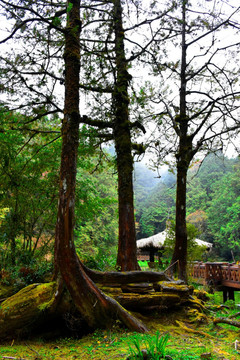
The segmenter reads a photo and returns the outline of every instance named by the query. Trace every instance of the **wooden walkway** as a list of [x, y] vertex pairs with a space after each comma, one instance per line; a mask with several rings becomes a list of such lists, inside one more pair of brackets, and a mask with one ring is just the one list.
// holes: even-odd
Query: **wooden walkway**
[[223, 291], [223, 295], [224, 301], [230, 299], [234, 300], [234, 291], [240, 291], [240, 264], [230, 263], [223, 263], [215, 262], [217, 263], [208, 262], [206, 263], [194, 263], [192, 270], [192, 277], [197, 280], [204, 284], [211, 286], [217, 290]]

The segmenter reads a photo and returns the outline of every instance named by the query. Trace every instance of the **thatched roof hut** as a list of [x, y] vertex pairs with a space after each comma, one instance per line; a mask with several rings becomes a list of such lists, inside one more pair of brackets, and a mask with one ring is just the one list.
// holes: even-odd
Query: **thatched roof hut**
[[[139, 253], [145, 253], [147, 252], [150, 256], [150, 262], [154, 262], [154, 254], [157, 254], [159, 251], [164, 249], [164, 243], [167, 236], [167, 231], [164, 231], [149, 237], [138, 240], [137, 241], [137, 249], [141, 250], [140, 251]], [[194, 241], [200, 246], [205, 246], [209, 251], [212, 247], [212, 244], [199, 239], [195, 239]]]

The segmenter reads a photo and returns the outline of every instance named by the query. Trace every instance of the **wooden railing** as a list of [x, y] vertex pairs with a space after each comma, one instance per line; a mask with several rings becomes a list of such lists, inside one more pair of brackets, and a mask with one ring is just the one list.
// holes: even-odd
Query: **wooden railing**
[[240, 289], [240, 265], [233, 263], [234, 264], [226, 263], [212, 263], [208, 262], [206, 263], [194, 263], [191, 273], [192, 277], [198, 279], [204, 283], [215, 286], [224, 286], [233, 288]]

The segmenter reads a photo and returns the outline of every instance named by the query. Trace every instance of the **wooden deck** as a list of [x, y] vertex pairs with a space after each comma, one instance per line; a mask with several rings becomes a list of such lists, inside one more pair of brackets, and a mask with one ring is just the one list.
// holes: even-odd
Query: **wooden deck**
[[211, 286], [217, 290], [223, 291], [224, 302], [229, 299], [234, 300], [234, 291], [240, 291], [240, 264], [230, 263], [223, 263], [215, 262], [217, 263], [208, 262], [206, 263], [194, 263], [191, 273], [192, 277], [198, 281], [204, 284]]

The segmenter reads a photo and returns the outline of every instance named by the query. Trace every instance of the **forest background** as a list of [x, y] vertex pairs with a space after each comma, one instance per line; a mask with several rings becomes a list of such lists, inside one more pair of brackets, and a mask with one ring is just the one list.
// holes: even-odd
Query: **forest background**
[[[36, 52], [43, 60], [36, 62], [33, 58], [33, 52], [27, 52], [27, 58], [21, 55], [18, 46], [13, 53], [1, 58], [3, 65], [1, 74], [3, 82], [1, 90], [9, 95], [4, 99], [1, 117], [1, 261], [3, 269], [10, 265], [39, 263], [38, 256], [47, 258], [53, 243], [59, 181], [58, 180], [61, 140], [59, 118], [54, 114], [61, 113], [59, 95], [54, 93], [57, 84], [64, 84], [64, 67], [55, 68], [59, 50], [62, 46], [60, 37], [50, 36], [51, 29], [57, 30], [63, 25], [60, 14], [53, 19], [48, 31], [48, 37], [36, 27], [28, 28], [27, 21], [16, 20], [16, 29], [21, 29], [19, 39], [32, 31], [39, 43]], [[202, 54], [211, 54], [203, 66], [200, 62], [198, 70], [192, 60], [204, 56], [198, 53], [189, 62], [188, 74], [193, 85], [199, 81], [201, 73], [216, 95], [213, 101], [200, 99], [193, 118], [204, 116], [214, 110], [213, 123], [207, 123], [206, 132], [210, 129], [211, 136], [201, 143], [201, 131], [196, 150], [201, 150], [204, 155], [192, 160], [188, 176], [187, 205], [187, 220], [196, 226], [202, 239], [213, 242], [216, 247], [212, 255], [215, 259], [228, 260], [239, 257], [239, 166], [238, 159], [227, 159], [220, 150], [226, 150], [233, 137], [232, 133], [226, 138], [227, 131], [238, 130], [235, 126], [227, 128], [225, 124], [221, 127], [220, 119], [226, 120], [231, 110], [231, 115], [228, 120], [236, 121], [238, 93], [233, 91], [236, 83], [236, 68], [227, 69], [227, 62], [216, 71], [211, 70], [211, 81], [207, 70], [214, 56], [224, 52], [227, 60], [231, 58], [237, 63], [236, 55], [239, 43], [225, 44], [215, 48], [215, 40], [220, 26], [218, 22], [224, 25], [222, 31], [229, 31], [227, 24], [232, 29], [238, 29], [236, 22], [225, 21], [221, 23], [221, 18], [226, 15], [223, 10], [207, 14], [205, 2], [199, 2], [198, 9], [203, 11], [205, 18], [197, 17], [188, 29], [189, 35], [197, 38], [187, 45], [195, 44], [202, 50], [201, 36], [196, 35], [197, 29], [211, 36]], [[126, 23], [134, 12], [138, 23], [128, 29], [129, 33], [137, 34], [139, 41], [128, 40], [131, 45], [127, 49], [129, 73], [134, 66], [137, 71], [149, 66], [150, 80], [140, 84], [142, 77], [129, 75], [129, 97], [132, 139], [138, 139], [150, 124], [150, 116], [157, 129], [157, 137], [153, 138], [154, 131], [150, 127], [151, 137], [146, 146], [160, 155], [152, 166], [167, 164], [172, 175], [164, 173], [158, 182], [145, 167], [135, 165], [135, 214], [138, 238], [149, 236], [165, 229], [167, 220], [174, 218], [176, 204], [174, 166], [167, 156], [171, 153], [177, 157], [176, 140], [170, 127], [165, 117], [172, 119], [171, 107], [175, 113], [175, 130], [179, 110], [176, 98], [176, 80], [181, 71], [181, 61], [165, 61], [180, 44], [178, 37], [183, 31], [183, 21], [176, 16], [171, 18], [172, 27], [165, 29], [164, 17], [186, 2], [166, 3], [166, 11], [157, 16], [156, 2], [151, 2], [147, 13], [152, 18], [142, 22], [143, 26], [149, 26], [152, 38], [140, 44], [145, 35], [141, 28], [142, 16], [146, 13], [146, 8], [138, 2], [123, 3]], [[108, 95], [108, 88], [116, 71], [111, 72], [112, 60], [108, 53], [114, 50], [111, 46], [112, 29], [108, 27], [108, 19], [94, 11], [83, 4], [83, 17], [87, 28], [83, 30], [82, 49], [82, 81], [80, 86], [85, 103], [87, 118], [91, 112], [92, 119], [81, 118], [79, 158], [77, 181], [75, 238], [77, 250], [82, 259], [101, 267], [98, 263], [104, 259], [107, 263], [116, 257], [117, 231], [117, 201], [115, 157], [108, 154], [101, 144], [103, 140], [107, 141], [111, 136], [94, 127], [99, 118], [104, 120], [109, 115], [108, 124], [111, 128], [111, 99]], [[174, 88], [160, 87], [162, 96], [159, 101], [167, 110], [156, 111], [155, 77], [160, 75], [162, 80], [170, 77]], [[51, 71], [46, 60], [50, 54], [42, 49], [50, 44], [57, 50], [56, 55], [51, 55], [53, 60]], [[221, 129], [217, 141], [213, 141], [214, 125], [217, 121]], [[144, 145], [134, 144], [135, 158], [142, 155]], [[222, 86], [221, 81], [227, 74], [232, 93]], [[108, 38], [102, 42], [95, 39], [107, 30]], [[101, 58], [102, 46], [109, 46], [106, 56]], [[25, 71], [29, 64], [33, 65], [35, 72]], [[37, 90], [40, 86], [47, 92], [43, 95]], [[203, 156], [211, 152], [216, 152], [202, 161]], [[100, 27], [93, 28], [94, 22], [103, 23]], [[175, 25], [179, 27], [173, 36], [171, 31]], [[30, 75], [35, 75], [38, 81], [34, 84]], [[160, 28], [155, 28], [155, 20], [160, 21]], [[161, 48], [162, 54], [159, 59], [155, 59]], [[231, 4], [232, 14], [238, 11]], [[7, 82], [8, 77], [11, 72], [15, 75]], [[232, 109], [223, 111], [228, 104]], [[49, 84], [46, 79], [47, 75], [52, 80]], [[165, 45], [170, 38], [170, 48]], [[164, 43], [160, 47], [160, 37]], [[90, 52], [91, 41], [94, 45]], [[218, 95], [223, 89], [223, 96]], [[159, 149], [159, 138], [162, 143]], [[5, 7], [7, 2], [1, 1]], [[200, 105], [204, 110], [199, 110]]]
[[[56, 219], [56, 211], [58, 191], [58, 173], [60, 158], [61, 138], [42, 147], [48, 135], [38, 136], [38, 140], [26, 145], [27, 136], [17, 131], [8, 131], [0, 134], [1, 171], [2, 175], [1, 190], [1, 210], [0, 257], [2, 268], [7, 269], [15, 265], [14, 277], [18, 277], [20, 283], [42, 280], [52, 267], [52, 257], [54, 242], [54, 226]], [[240, 163], [238, 157], [229, 158], [220, 152], [208, 155], [204, 160], [195, 160], [188, 173], [187, 202], [187, 222], [196, 227], [198, 237], [214, 244], [213, 250], [209, 254], [199, 255], [195, 260], [230, 261], [238, 261], [240, 254], [239, 236], [240, 232], [240, 206], [239, 187]], [[84, 142], [80, 147], [80, 159], [77, 176], [77, 189], [75, 240], [77, 252], [86, 265], [99, 270], [113, 269], [116, 263], [118, 236], [117, 201], [117, 179], [112, 148], [99, 152], [91, 143]], [[174, 220], [175, 210], [176, 174], [166, 168], [162, 172], [160, 177], [143, 162], [136, 162], [134, 169], [135, 212], [137, 235], [137, 239], [150, 236], [166, 229], [167, 220]], [[164, 255], [162, 260], [170, 260], [171, 254]], [[11, 120], [16, 123], [19, 119], [11, 114]], [[4, 114], [2, 122], [6, 119]]]

